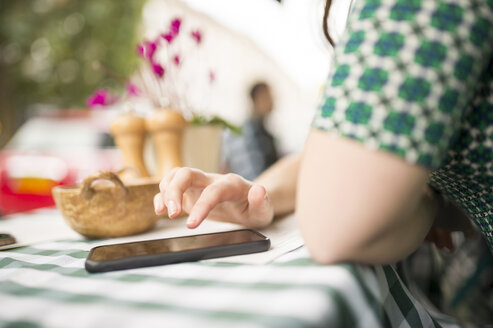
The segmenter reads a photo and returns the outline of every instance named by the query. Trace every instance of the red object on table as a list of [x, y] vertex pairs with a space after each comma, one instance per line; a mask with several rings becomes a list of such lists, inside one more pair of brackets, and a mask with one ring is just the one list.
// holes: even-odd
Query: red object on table
[[107, 127], [115, 114], [108, 111], [64, 110], [46, 110], [38, 113], [26, 121], [10, 141], [4, 150], [0, 151], [0, 215], [26, 211], [38, 208], [54, 206], [54, 202], [51, 194], [52, 187], [59, 185], [72, 185], [80, 183], [86, 176], [96, 171], [103, 170], [114, 171], [121, 168], [121, 160], [117, 149], [105, 143], [105, 137], [110, 138]]
[[113, 171], [119, 168], [120, 163], [119, 154], [113, 149], [104, 150], [100, 149], [81, 153], [73, 154], [39, 153], [35, 154], [31, 152], [5, 151], [0, 152], [0, 213], [3, 215], [45, 207], [55, 206], [51, 193], [51, 188], [60, 185], [76, 185], [87, 175], [97, 170], [109, 170]]

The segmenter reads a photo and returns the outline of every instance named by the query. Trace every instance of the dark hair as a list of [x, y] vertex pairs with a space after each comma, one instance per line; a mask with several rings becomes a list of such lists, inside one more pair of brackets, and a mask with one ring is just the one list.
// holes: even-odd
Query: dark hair
[[331, 5], [332, 4], [332, 0], [327, 0], [325, 6], [323, 18], [323, 24], [322, 22], [323, 31], [324, 35], [328, 41], [333, 47], [335, 46], [334, 42], [329, 33], [328, 28], [327, 22]]
[[251, 88], [249, 93], [252, 100], [254, 100], [257, 94], [261, 91], [269, 88], [268, 84], [264, 82], [256, 82]]

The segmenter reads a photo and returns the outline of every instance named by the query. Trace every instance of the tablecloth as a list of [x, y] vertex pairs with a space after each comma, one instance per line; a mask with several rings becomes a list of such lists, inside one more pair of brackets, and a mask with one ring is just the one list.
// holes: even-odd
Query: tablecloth
[[90, 274], [83, 268], [88, 246], [95, 241], [65, 240], [38, 244], [0, 252], [0, 326], [6, 327], [252, 327], [453, 327], [455, 323], [447, 318], [434, 319], [412, 296], [392, 266], [368, 266], [349, 264], [324, 266], [314, 263], [304, 247], [287, 254], [266, 265], [254, 265], [206, 262], [186, 263], [97, 274]]

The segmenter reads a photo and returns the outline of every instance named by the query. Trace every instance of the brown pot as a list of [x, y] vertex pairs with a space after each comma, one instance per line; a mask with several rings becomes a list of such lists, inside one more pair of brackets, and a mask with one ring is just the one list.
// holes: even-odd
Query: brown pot
[[117, 175], [110, 172], [99, 172], [87, 177], [82, 183], [80, 187], [69, 187], [59, 186], [54, 188], [52, 192], [56, 204], [66, 221], [75, 231], [89, 238], [102, 238], [126, 236], [143, 232], [151, 228], [159, 218], [154, 212], [153, 197], [159, 191], [158, 182], [149, 181], [124, 185]]
[[217, 126], [209, 125], [198, 125], [200, 126], [188, 125], [184, 132], [182, 149], [183, 157], [183, 162], [184, 166], [197, 168], [206, 172], [215, 173], [219, 173], [221, 168], [221, 142], [222, 128]]

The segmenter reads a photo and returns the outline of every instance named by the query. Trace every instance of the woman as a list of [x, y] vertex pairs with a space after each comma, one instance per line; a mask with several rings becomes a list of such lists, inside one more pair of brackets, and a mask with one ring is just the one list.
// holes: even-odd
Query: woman
[[178, 217], [183, 210], [190, 213], [187, 226], [194, 229], [206, 218], [258, 227], [269, 225], [275, 216], [296, 210], [296, 216], [307, 247], [315, 261], [325, 264], [346, 261], [374, 264], [391, 263], [404, 258], [419, 246], [434, 224], [463, 225], [464, 213], [476, 223], [493, 251], [493, 28], [493, 2], [489, 0], [359, 0], [351, 11], [346, 32], [335, 48], [331, 72], [303, 153], [280, 161], [252, 183], [236, 175], [215, 175], [188, 168], [177, 168], [161, 181], [160, 192], [154, 199], [156, 212], [161, 214], [167, 207], [170, 218]]

